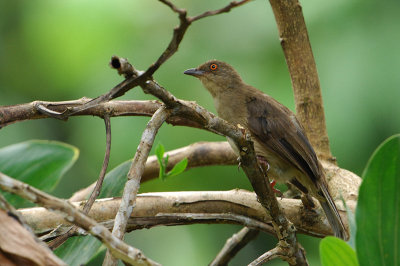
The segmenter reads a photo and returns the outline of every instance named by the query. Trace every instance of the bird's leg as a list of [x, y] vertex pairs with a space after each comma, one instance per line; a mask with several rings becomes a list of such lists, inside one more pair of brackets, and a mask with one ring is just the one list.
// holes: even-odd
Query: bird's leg
[[241, 160], [240, 155], [237, 159], [238, 164], [237, 167], [238, 171], [240, 171], [241, 164]]
[[309, 194], [303, 194], [302, 192], [301, 200], [303, 204], [306, 209], [311, 210], [315, 209], [316, 206], [312, 198]]
[[[268, 162], [265, 158], [265, 157], [257, 155], [257, 160], [264, 174], [264, 176], [267, 176], [267, 174], [270, 168], [270, 166]], [[283, 197], [283, 193], [279, 190], [274, 187], [276, 184], [276, 180], [272, 180], [270, 183], [270, 186], [274, 193], [282, 198]]]

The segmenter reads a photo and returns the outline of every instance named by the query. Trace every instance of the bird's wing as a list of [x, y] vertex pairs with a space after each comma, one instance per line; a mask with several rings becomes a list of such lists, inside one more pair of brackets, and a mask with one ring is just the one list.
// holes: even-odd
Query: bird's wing
[[274, 152], [284, 160], [288, 162], [311, 178], [315, 184], [321, 175], [321, 172], [316, 155], [304, 132], [304, 130], [291, 111], [272, 98], [266, 95], [248, 96], [246, 104], [248, 113], [248, 127], [252, 136], [256, 137], [260, 143], [270, 150]]

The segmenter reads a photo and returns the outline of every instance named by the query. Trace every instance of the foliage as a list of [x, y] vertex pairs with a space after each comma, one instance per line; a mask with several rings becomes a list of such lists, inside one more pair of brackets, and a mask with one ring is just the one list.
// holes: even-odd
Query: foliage
[[360, 187], [356, 215], [355, 237], [356, 239], [356, 252], [347, 244], [343, 241], [332, 237], [328, 237], [321, 241], [320, 245], [321, 259], [322, 265], [326, 266], [331, 265], [358, 265], [357, 258], [360, 265], [399, 265], [400, 261], [400, 249], [399, 249], [400, 237], [400, 135], [396, 135], [386, 140], [376, 149], [368, 163], [363, 175], [363, 181]]
[[168, 155], [164, 157], [165, 149], [163, 145], [162, 144], [158, 144], [155, 151], [156, 156], [159, 163], [160, 168], [159, 173], [159, 178], [163, 180], [165, 180], [165, 178], [174, 176], [184, 172], [187, 166], [188, 162], [187, 158], [185, 158], [179, 162], [175, 164], [173, 168], [170, 171], [166, 172], [166, 171], [168, 164], [169, 155]]
[[[0, 171], [7, 175], [47, 192], [51, 192], [57, 184], [66, 171], [69, 170], [76, 160], [79, 154], [78, 149], [70, 145], [64, 143], [53, 141], [42, 141], [32, 140], [4, 147], [0, 149]], [[14, 207], [19, 208], [33, 205], [27, 201], [8, 193], [4, 193], [7, 199]]]

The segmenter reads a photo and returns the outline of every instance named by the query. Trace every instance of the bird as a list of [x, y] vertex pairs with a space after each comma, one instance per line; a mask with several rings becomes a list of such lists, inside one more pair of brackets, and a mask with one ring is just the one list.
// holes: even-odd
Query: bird
[[[307, 137], [304, 129], [292, 111], [270, 96], [244, 82], [238, 72], [230, 64], [217, 60], [210, 60], [195, 68], [187, 69], [184, 74], [193, 76], [199, 79], [211, 95], [219, 117], [235, 125], [239, 125], [250, 133], [258, 160], [267, 162], [269, 175], [279, 183], [289, 183], [293, 185], [306, 195], [315, 197], [319, 202], [336, 237], [346, 240], [348, 235], [335, 203], [329, 192], [328, 186], [322, 166], [318, 159], [316, 154]], [[239, 150], [235, 143], [228, 137], [228, 141], [237, 155]]]

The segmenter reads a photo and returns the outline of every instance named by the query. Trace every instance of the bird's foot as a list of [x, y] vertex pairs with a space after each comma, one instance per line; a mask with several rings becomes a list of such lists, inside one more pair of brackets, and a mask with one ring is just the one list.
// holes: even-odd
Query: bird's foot
[[302, 202], [305, 208], [309, 210], [313, 210], [317, 207], [316, 206], [311, 196], [307, 194], [302, 194], [301, 199]]
[[238, 171], [240, 171], [241, 164], [241, 160], [240, 155], [237, 159], [238, 164], [237, 167]]
[[279, 190], [274, 187], [276, 184], [276, 180], [274, 180], [270, 182], [270, 186], [275, 195], [282, 197], [281, 198], [282, 200], [283, 196], [283, 193]]
[[263, 171], [266, 173], [269, 171], [270, 167], [270, 166], [268, 162], [265, 157], [257, 155], [257, 160]]

